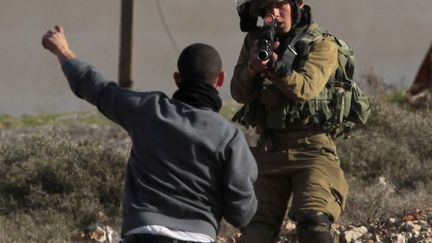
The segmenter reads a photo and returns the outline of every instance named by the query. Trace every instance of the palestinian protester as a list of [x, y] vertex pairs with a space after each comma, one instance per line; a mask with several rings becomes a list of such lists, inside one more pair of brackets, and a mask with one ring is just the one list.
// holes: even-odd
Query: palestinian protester
[[59, 25], [53, 30], [48, 30], [42, 39], [42, 45], [57, 57], [73, 93], [77, 96], [96, 106], [101, 113], [125, 129], [132, 139], [132, 147], [127, 165], [123, 203], [122, 242], [215, 242], [222, 217], [236, 227], [244, 227], [252, 217], [257, 207], [253, 184], [257, 176], [257, 167], [242, 132], [231, 123], [218, 114], [222, 104], [217, 90], [223, 83], [225, 75], [219, 54], [212, 46], [198, 43], [190, 45], [183, 50], [178, 59], [178, 72], [173, 73], [178, 89], [171, 98], [159, 91], [137, 92], [121, 88], [114, 82], [108, 81], [90, 65], [79, 59], [69, 47], [64, 31]]

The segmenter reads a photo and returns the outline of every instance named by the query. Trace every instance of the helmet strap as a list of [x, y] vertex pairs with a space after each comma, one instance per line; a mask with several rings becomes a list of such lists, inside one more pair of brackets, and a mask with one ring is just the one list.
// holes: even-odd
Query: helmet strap
[[302, 12], [301, 8], [297, 1], [298, 0], [291, 0], [290, 2], [292, 13], [292, 28], [294, 28], [300, 23]]

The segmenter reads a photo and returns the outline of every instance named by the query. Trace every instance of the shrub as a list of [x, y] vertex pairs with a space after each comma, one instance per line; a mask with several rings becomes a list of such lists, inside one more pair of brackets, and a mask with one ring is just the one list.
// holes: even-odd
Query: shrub
[[411, 111], [396, 104], [389, 103], [382, 99], [375, 97], [372, 101], [372, 113], [366, 126], [353, 133], [352, 137], [347, 140], [338, 140], [338, 148], [342, 163], [342, 166], [346, 173], [352, 176], [360, 177], [366, 181], [370, 182], [382, 175], [388, 179], [399, 188], [404, 189], [413, 189], [422, 184], [429, 184], [432, 179], [432, 148], [430, 144], [432, 137], [432, 130], [429, 128], [432, 123], [432, 115], [421, 111]]
[[[72, 233], [71, 229], [84, 228], [90, 224], [103, 220], [107, 223], [118, 226], [121, 211], [120, 207], [126, 160], [126, 150], [121, 147], [112, 145], [114, 138], [118, 138], [119, 145], [124, 142], [125, 134], [116, 127], [106, 128], [102, 126], [90, 128], [70, 126], [70, 129], [63, 127], [46, 127], [44, 132], [24, 130], [16, 130], [8, 131], [6, 143], [0, 144], [0, 179], [0, 225], [8, 225], [7, 232], [11, 238], [6, 241], [32, 242], [33, 234], [50, 235], [59, 229], [66, 238], [65, 231]], [[76, 130], [88, 131], [86, 135], [74, 134]], [[37, 242], [45, 241], [40, 238]]]

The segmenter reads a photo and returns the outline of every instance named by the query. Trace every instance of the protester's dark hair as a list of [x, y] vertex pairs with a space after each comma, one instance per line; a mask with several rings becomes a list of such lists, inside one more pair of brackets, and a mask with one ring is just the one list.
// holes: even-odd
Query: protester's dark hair
[[189, 46], [184, 49], [179, 56], [177, 64], [179, 73], [184, 81], [193, 80], [203, 80], [211, 82], [217, 77], [221, 70], [222, 66], [222, 62], [220, 56], [216, 50], [216, 49], [209, 45], [200, 43], [196, 43]]

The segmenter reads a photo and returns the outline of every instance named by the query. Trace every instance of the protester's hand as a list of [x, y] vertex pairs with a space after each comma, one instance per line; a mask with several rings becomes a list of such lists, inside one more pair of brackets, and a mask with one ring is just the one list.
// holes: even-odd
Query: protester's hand
[[75, 55], [69, 47], [64, 31], [62, 27], [58, 25], [56, 25], [53, 30], [49, 30], [43, 35], [42, 40], [42, 46], [46, 49], [47, 49], [52, 53], [57, 56], [60, 62], [63, 63], [68, 60], [76, 57]]

